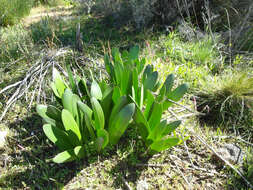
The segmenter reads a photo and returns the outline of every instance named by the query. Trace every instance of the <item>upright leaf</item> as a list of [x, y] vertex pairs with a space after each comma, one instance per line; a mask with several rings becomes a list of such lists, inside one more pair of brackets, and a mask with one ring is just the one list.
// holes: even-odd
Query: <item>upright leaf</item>
[[64, 125], [66, 131], [73, 144], [77, 146], [81, 144], [81, 141], [82, 139], [80, 130], [72, 115], [68, 110], [64, 109], [63, 108], [62, 115], [62, 121]]
[[99, 152], [106, 147], [109, 142], [109, 136], [108, 132], [104, 129], [99, 129], [97, 132], [97, 136], [96, 143], [97, 151]]
[[98, 84], [94, 79], [91, 85], [91, 93], [90, 91], [91, 97], [97, 98], [95, 99], [100, 100], [102, 99], [102, 92]]
[[109, 126], [111, 125], [113, 120], [114, 120], [117, 113], [119, 113], [119, 112], [123, 107], [124, 106], [127, 104], [127, 100], [126, 96], [123, 96], [119, 98], [119, 99], [115, 104], [111, 112], [110, 118], [109, 121]]
[[113, 145], [117, 144], [117, 143], [120, 138], [124, 133], [131, 120], [135, 110], [135, 104], [133, 103], [131, 103], [127, 105], [122, 109], [121, 109], [119, 113], [117, 114], [112, 122], [112, 123], [109, 127], [108, 132], [109, 130], [109, 135], [110, 143]]
[[56, 88], [60, 98], [61, 98], [65, 90], [66, 86], [64, 81], [61, 76], [57, 70], [58, 69], [53, 68], [53, 78], [54, 84]]
[[161, 140], [163, 131], [165, 130], [167, 122], [168, 121], [164, 120], [162, 121], [161, 121], [159, 125], [155, 125], [157, 126], [152, 130], [147, 138], [147, 139], [151, 139], [153, 141]]
[[110, 114], [112, 109], [113, 103], [112, 99], [113, 91], [111, 87], [110, 87], [108, 88], [107, 88], [103, 94], [103, 97], [101, 101], [101, 105], [104, 113], [106, 125], [108, 125]]
[[74, 80], [73, 74], [70, 67], [70, 64], [69, 64], [65, 67], [67, 68], [68, 76], [72, 91], [75, 93], [77, 92], [77, 88], [76, 84]]
[[101, 106], [97, 100], [96, 98], [92, 97], [91, 100], [92, 107], [94, 112], [95, 124], [95, 126], [96, 130], [103, 129], [104, 127], [105, 120], [104, 119], [104, 114]]
[[149, 125], [152, 131], [158, 124], [159, 124], [161, 119], [163, 110], [162, 109], [162, 105], [160, 103], [154, 102], [151, 109], [150, 114], [148, 121]]
[[158, 72], [156, 71], [154, 72], [152, 72], [152, 74], [147, 75], [147, 77], [145, 81], [144, 82], [144, 88], [145, 90], [149, 90], [153, 91], [154, 88], [157, 82], [158, 78]]
[[70, 89], [66, 89], [64, 93], [63, 94], [62, 98], [62, 102], [64, 109], [68, 110], [69, 112], [73, 113], [73, 104], [72, 106], [73, 100], [73, 94], [71, 90]]
[[115, 88], [114, 86], [112, 97], [114, 104], [116, 104], [119, 100], [122, 95], [120, 88], [117, 86]]

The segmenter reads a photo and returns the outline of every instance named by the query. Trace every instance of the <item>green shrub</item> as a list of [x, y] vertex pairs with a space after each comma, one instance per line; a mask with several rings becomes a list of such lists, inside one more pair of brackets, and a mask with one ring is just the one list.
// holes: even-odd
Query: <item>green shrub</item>
[[18, 22], [20, 19], [29, 14], [31, 9], [33, 5], [33, 0], [0, 0], [0, 26], [3, 26], [12, 25]]
[[12, 61], [18, 58], [27, 53], [27, 54], [31, 53], [29, 51], [33, 45], [33, 44], [30, 33], [21, 25], [17, 25], [9, 27], [4, 27], [0, 28], [0, 45], [1, 43], [0, 50], [0, 62], [3, 61]]

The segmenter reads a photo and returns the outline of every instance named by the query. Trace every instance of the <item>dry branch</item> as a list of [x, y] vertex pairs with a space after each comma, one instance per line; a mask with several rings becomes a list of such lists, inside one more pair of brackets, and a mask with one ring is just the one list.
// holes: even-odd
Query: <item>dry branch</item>
[[[17, 101], [19, 99], [25, 95], [26, 95], [26, 101], [28, 101], [28, 99], [27, 94], [29, 89], [34, 85], [35, 85], [35, 87], [32, 93], [29, 106], [30, 108], [32, 103], [36, 93], [37, 93], [37, 103], [39, 103], [42, 89], [42, 85], [44, 81], [45, 77], [48, 72], [49, 69], [55, 65], [59, 68], [59, 70], [63, 71], [63, 70], [61, 66], [56, 62], [55, 61], [56, 58], [68, 52], [66, 49], [60, 49], [53, 54], [55, 55], [50, 56], [46, 53], [43, 53], [42, 58], [35, 63], [26, 73], [25, 77], [21, 80], [15, 83], [5, 87], [5, 88], [0, 91], [0, 95], [1, 94], [11, 89], [15, 88], [15, 90], [11, 97], [6, 102], [4, 111], [1, 114], [0, 121], [3, 121], [2, 120], [8, 111]], [[65, 71], [64, 74], [65, 75], [66, 75]]]

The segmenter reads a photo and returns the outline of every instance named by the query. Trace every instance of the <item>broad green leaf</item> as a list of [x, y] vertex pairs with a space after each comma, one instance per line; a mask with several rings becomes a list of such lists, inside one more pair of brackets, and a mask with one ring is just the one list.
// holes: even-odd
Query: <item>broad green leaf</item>
[[83, 146], [76, 146], [74, 149], [75, 156], [79, 159], [83, 158], [85, 155], [85, 147]]
[[168, 124], [167, 124], [165, 128], [162, 132], [162, 137], [167, 136], [165, 135], [169, 135], [174, 131], [175, 131], [177, 127], [180, 127], [178, 126], [182, 123], [181, 122], [180, 120], [172, 122]]
[[135, 60], [138, 59], [139, 53], [139, 46], [135, 46], [131, 48], [129, 52], [129, 57], [131, 60]]
[[104, 113], [104, 117], [108, 119], [105, 119], [106, 125], [108, 125], [110, 115], [112, 108], [113, 103], [112, 98], [113, 91], [111, 87], [108, 87], [103, 94], [103, 97], [101, 101], [101, 105]]
[[138, 76], [138, 72], [136, 68], [134, 68], [132, 74], [132, 81], [134, 90], [135, 94], [134, 92], [135, 96], [135, 101], [138, 97], [138, 91], [139, 85]]
[[110, 126], [115, 118], [116, 114], [120, 113], [119, 112], [123, 107], [124, 106], [127, 104], [127, 100], [126, 96], [123, 96], [119, 98], [119, 99], [114, 105], [113, 109], [112, 109], [109, 121], [109, 126]]
[[70, 162], [74, 160], [83, 158], [85, 154], [84, 153], [84, 147], [82, 146], [78, 146], [73, 149], [70, 149], [60, 153], [53, 158], [53, 162], [61, 164], [60, 163]]
[[66, 89], [64, 93], [63, 94], [62, 98], [62, 102], [64, 109], [68, 110], [69, 112], [73, 113], [72, 110], [73, 112], [73, 107], [72, 102], [73, 104], [73, 94], [71, 90], [70, 89]]
[[162, 106], [160, 103], [154, 102], [150, 111], [151, 114], [150, 115], [148, 121], [149, 125], [152, 131], [158, 124], [159, 124], [162, 116], [163, 111]]
[[150, 150], [153, 150], [157, 152], [160, 152], [168, 149], [178, 144], [181, 141], [177, 138], [166, 138], [168, 139], [157, 141], [155, 141], [155, 142], [151, 144], [150, 148], [152, 149]]
[[80, 99], [78, 95], [74, 94], [72, 96], [72, 115], [74, 118], [78, 126], [79, 126], [81, 125], [80, 120], [80, 113], [77, 107], [77, 102], [81, 100]]
[[156, 101], [159, 102], [163, 102], [164, 101], [166, 96], [165, 97], [166, 93], [166, 88], [163, 84], [163, 86], [160, 90], [158, 96], [156, 97]]
[[128, 87], [129, 89], [129, 84], [131, 83], [132, 79], [130, 78], [131, 74], [129, 69], [127, 69], [122, 73], [121, 88], [121, 92], [125, 95], [127, 94], [129, 90]]
[[114, 86], [112, 98], [115, 105], [117, 102], [118, 102], [121, 96], [121, 91], [119, 87], [117, 85], [115, 88]]
[[94, 112], [95, 126], [96, 130], [103, 129], [104, 127], [105, 122], [104, 118], [104, 114], [101, 106], [96, 98], [92, 97], [91, 100], [92, 107]]
[[59, 109], [54, 106], [50, 105], [47, 107], [46, 114], [47, 116], [57, 121], [61, 122], [61, 113], [60, 109]]
[[46, 114], [47, 110], [47, 106], [39, 104], [39, 105], [36, 106], [36, 112], [42, 117], [45, 122], [54, 126], [56, 126], [56, 121], [53, 119], [47, 116], [49, 115]]
[[55, 96], [61, 99], [61, 97], [58, 92], [56, 86], [54, 82], [52, 82], [50, 83], [51, 89], [52, 89]]
[[78, 108], [86, 115], [84, 116], [86, 127], [89, 133], [92, 140], [95, 140], [94, 126], [93, 128], [92, 123], [92, 115], [93, 111], [85, 104], [80, 101], [77, 102]]
[[156, 90], [159, 89], [162, 83], [161, 79], [159, 79], [159, 76], [154, 87], [152, 91], [154, 92], [158, 91]]
[[64, 81], [61, 76], [57, 70], [58, 69], [53, 68], [53, 80], [58, 93], [60, 98], [61, 98], [65, 90], [66, 86]]
[[115, 74], [116, 80], [116, 85], [121, 86], [121, 81], [125, 79], [123, 79], [123, 74], [125, 71], [121, 63], [117, 62], [115, 62], [114, 67]]
[[168, 75], [164, 83], [164, 85], [166, 89], [166, 95], [167, 97], [169, 93], [170, 93], [174, 83], [175, 77], [175, 75], [173, 74], [169, 74], [171, 75]]
[[[187, 84], [183, 84], [179, 86], [174, 90], [168, 94], [167, 98], [174, 101], [179, 101], [184, 95], [187, 91], [188, 90], [188, 86]], [[163, 110], [167, 110], [173, 103], [169, 101], [166, 100], [163, 105]]]
[[73, 148], [73, 145], [69, 142], [69, 138], [67, 134], [67, 133], [60, 129], [56, 127], [49, 124], [45, 124], [44, 126], [43, 124], [43, 130], [45, 134], [51, 142], [52, 141], [59, 149], [64, 150], [65, 150]]
[[74, 153], [74, 149], [69, 149], [71, 150], [67, 150], [62, 152], [58, 154], [53, 158], [53, 162], [60, 164], [62, 163], [74, 161], [76, 158], [75, 154]]
[[111, 89], [112, 89], [111, 85], [106, 82], [105, 80], [101, 80], [99, 83], [100, 88], [104, 98], [104, 94], [106, 90]]
[[85, 122], [86, 126], [87, 129], [91, 139], [93, 140], [91, 141], [95, 141], [96, 138], [94, 130], [95, 128], [92, 124], [92, 119], [89, 117], [88, 116], [86, 113], [84, 117], [85, 118]]
[[85, 77], [84, 76], [81, 80], [81, 84], [85, 87], [83, 88], [82, 89], [84, 94], [87, 94], [90, 98], [91, 96], [87, 86], [87, 81]]
[[147, 75], [147, 77], [145, 81], [144, 82], [144, 88], [145, 90], [149, 90], [153, 91], [154, 88], [157, 82], [158, 78], [158, 72], [156, 71], [154, 72], [152, 72], [152, 74]]
[[141, 86], [141, 90], [139, 91], [140, 93], [139, 98], [140, 96], [139, 105], [140, 109], [142, 110], [143, 105], [144, 101], [144, 88], [142, 84]]
[[91, 120], [92, 116], [92, 112], [93, 113], [92, 109], [91, 109], [85, 104], [80, 101], [77, 102], [78, 107], [83, 113], [87, 114], [87, 115]]
[[159, 125], [158, 125], [152, 130], [147, 138], [147, 139], [151, 139], [153, 141], [161, 140], [163, 131], [165, 130], [167, 122], [168, 121], [165, 120], [161, 121]]
[[130, 103], [121, 109], [119, 113], [117, 114], [112, 122], [112, 123], [109, 127], [108, 132], [109, 130], [110, 143], [113, 145], [117, 144], [117, 143], [122, 135], [123, 135], [133, 116], [135, 111], [135, 105], [134, 103]]
[[109, 142], [109, 136], [108, 132], [104, 129], [99, 129], [97, 132], [97, 136], [96, 143], [97, 151], [99, 152], [106, 147]]
[[95, 99], [100, 100], [102, 99], [102, 92], [98, 84], [94, 79], [91, 85], [91, 93], [90, 91], [91, 97], [97, 98]]
[[175, 101], [179, 101], [184, 95], [187, 91], [189, 87], [188, 86], [187, 84], [183, 84], [179, 86], [174, 90], [170, 93], [168, 94], [167, 98], [172, 100]]
[[80, 130], [72, 115], [68, 110], [64, 109], [62, 111], [62, 121], [66, 131], [73, 144], [77, 146], [80, 145], [82, 139]]
[[128, 51], [126, 50], [125, 49], [122, 53], [122, 58], [124, 62], [124, 63], [128, 61], [129, 55]]
[[136, 65], [138, 73], [139, 74], [142, 72], [146, 63], [146, 59], [144, 58], [142, 58], [140, 62], [138, 61], [137, 63], [139, 64]]
[[70, 67], [70, 64], [69, 64], [65, 67], [67, 68], [68, 76], [72, 91], [75, 93], [77, 92], [77, 88], [76, 84], [74, 80], [73, 74]]
[[121, 55], [118, 48], [113, 48], [112, 51], [112, 56], [115, 64], [122, 64], [123, 62], [121, 58]]
[[153, 71], [153, 66], [151, 65], [147, 65], [144, 70], [142, 78], [142, 83], [143, 85], [149, 75], [151, 75]]
[[147, 90], [146, 93], [147, 98], [146, 99], [146, 107], [144, 111], [144, 115], [147, 119], [150, 114], [150, 111], [155, 100], [155, 98], [151, 91], [149, 90]]

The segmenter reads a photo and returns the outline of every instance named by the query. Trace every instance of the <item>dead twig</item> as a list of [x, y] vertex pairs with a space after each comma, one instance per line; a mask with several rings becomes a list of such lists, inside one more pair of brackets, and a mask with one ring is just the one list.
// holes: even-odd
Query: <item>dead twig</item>
[[132, 190], [131, 186], [130, 186], [124, 178], [125, 177], [121, 177], [121, 179], [127, 189], [128, 190]]

